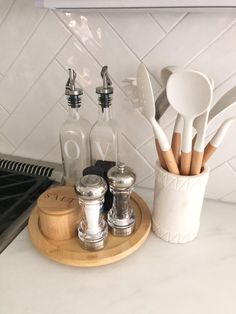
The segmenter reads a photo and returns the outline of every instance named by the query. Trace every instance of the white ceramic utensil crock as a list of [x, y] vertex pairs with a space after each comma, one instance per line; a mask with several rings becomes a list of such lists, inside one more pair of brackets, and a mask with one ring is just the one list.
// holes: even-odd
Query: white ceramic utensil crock
[[194, 239], [197, 235], [199, 230], [201, 211], [205, 193], [205, 190], [209, 175], [209, 170], [207, 166], [201, 174], [193, 176], [183, 176], [170, 173], [166, 171], [157, 163], [156, 166], [156, 175], [154, 195], [154, 201], [152, 217], [152, 229], [155, 234], [162, 239], [168, 242], [177, 243], [185, 243]]

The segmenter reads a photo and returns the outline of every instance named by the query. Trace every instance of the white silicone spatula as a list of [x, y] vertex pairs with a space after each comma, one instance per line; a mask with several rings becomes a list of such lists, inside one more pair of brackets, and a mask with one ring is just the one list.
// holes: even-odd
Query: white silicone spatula
[[208, 124], [212, 122], [216, 117], [224, 112], [233, 106], [236, 102], [236, 87], [233, 87], [223, 95], [211, 109], [209, 113]]
[[186, 175], [190, 174], [191, 157], [192, 143], [192, 130], [193, 120], [202, 113], [207, 110], [212, 99], [212, 91], [210, 83], [207, 77], [200, 73], [194, 71], [186, 70], [184, 71], [178, 71], [172, 74], [169, 79], [167, 83], [167, 96], [170, 103], [177, 112], [183, 117], [184, 121], [183, 136], [181, 154], [181, 166], [180, 170], [181, 174]]
[[232, 123], [236, 121], [236, 117], [232, 117], [224, 121], [215, 134], [211, 140], [207, 145], [205, 148], [204, 153], [202, 164], [203, 167], [209, 159], [222, 142], [228, 130]]
[[173, 155], [170, 145], [166, 136], [164, 132], [158, 123], [155, 118], [155, 105], [151, 83], [149, 75], [147, 70], [143, 63], [139, 65], [137, 76], [137, 84], [140, 101], [142, 105], [142, 113], [151, 124], [155, 135], [157, 146], [160, 146], [160, 150], [159, 154], [160, 162], [161, 162], [162, 157], [168, 171], [175, 174], [179, 174], [179, 170]]
[[[193, 127], [194, 127], [197, 133], [193, 142], [193, 151], [191, 163], [191, 167], [190, 174], [192, 175], [196, 175], [200, 174], [202, 166], [203, 154], [204, 154], [205, 138], [206, 133], [207, 129], [208, 120], [210, 107], [210, 103], [206, 111], [195, 119], [193, 123]], [[209, 79], [212, 91], [212, 95], [213, 94], [214, 86], [214, 81], [211, 79]]]

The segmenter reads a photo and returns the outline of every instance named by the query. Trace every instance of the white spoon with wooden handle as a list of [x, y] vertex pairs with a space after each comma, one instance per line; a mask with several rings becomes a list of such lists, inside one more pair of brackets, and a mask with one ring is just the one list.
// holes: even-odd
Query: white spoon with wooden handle
[[178, 71], [172, 74], [169, 78], [167, 85], [167, 96], [170, 103], [177, 112], [182, 116], [184, 121], [183, 136], [181, 154], [181, 164], [180, 173], [183, 175], [189, 175], [190, 173], [191, 158], [192, 144], [192, 128], [194, 119], [201, 114], [206, 111], [210, 104], [212, 99], [212, 91], [210, 83], [207, 77], [201, 73], [195, 71], [187, 70], [182, 71]]
[[[171, 142], [171, 146], [177, 165], [179, 164], [179, 160], [181, 144], [181, 134], [183, 126], [183, 122], [182, 118], [180, 114], [178, 114], [176, 119], [174, 129], [172, 138]], [[161, 72], [161, 78], [163, 86], [166, 87], [167, 82], [171, 74], [172, 74], [177, 71], [181, 71], [184, 69], [183, 68], [175, 66], [168, 66], [164, 68], [163, 68]]]

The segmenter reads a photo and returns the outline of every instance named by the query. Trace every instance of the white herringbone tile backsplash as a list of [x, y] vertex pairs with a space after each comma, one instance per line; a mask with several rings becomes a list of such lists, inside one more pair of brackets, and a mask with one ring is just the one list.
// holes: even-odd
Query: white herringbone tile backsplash
[[[82, 15], [78, 12], [57, 12], [36, 8], [33, 0], [0, 0], [0, 153], [60, 163], [59, 130], [67, 115], [64, 96], [64, 88], [67, 78], [67, 67], [73, 67], [78, 74], [78, 84], [84, 89], [83, 104], [81, 110], [84, 116], [94, 124], [97, 116], [97, 96], [94, 89], [101, 84], [100, 73], [101, 65], [108, 65], [114, 85], [113, 113], [118, 122], [121, 133], [120, 142], [120, 159], [134, 168], [137, 174], [138, 185], [152, 189], [154, 184], [154, 171], [156, 155], [151, 127], [129, 98], [129, 90], [124, 82], [127, 77], [135, 77], [140, 60], [144, 63], [150, 72], [155, 96], [159, 94], [161, 88], [160, 71], [164, 66], [174, 65], [197, 69], [215, 80], [214, 102], [218, 100], [227, 90], [236, 85], [236, 14], [214, 13], [161, 13], [157, 14], [143, 13], [126, 13], [92, 14]], [[208, 165], [212, 169], [206, 197], [236, 203], [236, 147], [235, 142], [236, 124], [231, 127], [223, 143]], [[171, 108], [160, 121], [167, 134], [171, 136], [175, 115]], [[215, 120], [208, 131], [208, 140], [225, 118], [236, 114], [236, 106]]]

